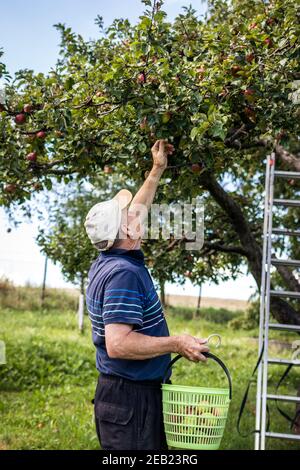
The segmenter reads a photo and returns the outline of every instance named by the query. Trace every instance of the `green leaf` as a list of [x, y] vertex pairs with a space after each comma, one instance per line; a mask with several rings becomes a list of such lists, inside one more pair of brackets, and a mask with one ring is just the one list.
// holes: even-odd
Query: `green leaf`
[[214, 137], [218, 137], [224, 140], [226, 136], [226, 130], [224, 130], [223, 125], [224, 124], [220, 121], [215, 121], [215, 122], [211, 127], [209, 133], [211, 135]]
[[146, 153], [147, 149], [147, 144], [146, 146], [145, 142], [140, 142], [138, 146], [139, 151], [143, 154]]
[[199, 131], [198, 127], [194, 127], [194, 129], [193, 127], [190, 133], [191, 140], [194, 141], [196, 137], [199, 132]]

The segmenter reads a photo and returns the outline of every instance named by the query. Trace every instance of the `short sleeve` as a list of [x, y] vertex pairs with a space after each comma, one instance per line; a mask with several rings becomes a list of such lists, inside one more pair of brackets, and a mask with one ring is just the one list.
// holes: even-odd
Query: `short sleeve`
[[140, 281], [134, 272], [123, 270], [125, 271], [118, 271], [112, 274], [105, 287], [102, 312], [104, 325], [107, 325], [113, 323], [124, 323], [142, 326], [143, 322], [143, 313], [144, 295]]

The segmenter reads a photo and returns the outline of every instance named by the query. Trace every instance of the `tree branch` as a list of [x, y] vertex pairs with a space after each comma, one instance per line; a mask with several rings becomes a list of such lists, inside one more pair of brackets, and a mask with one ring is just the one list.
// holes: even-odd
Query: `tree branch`
[[286, 283], [290, 291], [300, 292], [300, 284], [299, 280], [295, 277], [293, 273], [288, 267], [284, 266], [279, 266], [278, 265], [277, 270]]
[[239, 254], [246, 257], [249, 255], [249, 252], [242, 247], [240, 246], [226, 246], [220, 243], [218, 243], [204, 242], [203, 248], [209, 248], [209, 250], [222, 251], [220, 252], [230, 253], [234, 253]]
[[287, 164], [293, 169], [298, 172], [300, 172], [300, 159], [298, 158], [293, 154], [287, 151], [284, 147], [279, 144], [276, 144], [275, 149], [275, 154], [280, 158], [282, 162]]

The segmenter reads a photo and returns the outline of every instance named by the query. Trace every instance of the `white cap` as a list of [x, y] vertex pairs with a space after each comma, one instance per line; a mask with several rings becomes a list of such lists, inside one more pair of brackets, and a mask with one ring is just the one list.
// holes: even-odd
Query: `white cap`
[[109, 249], [113, 244], [120, 228], [121, 220], [122, 210], [128, 206], [132, 199], [132, 195], [130, 191], [123, 189], [117, 193], [117, 195], [112, 199], [98, 203], [91, 208], [86, 217], [84, 225], [89, 238], [94, 245], [102, 241], [108, 241], [108, 243], [104, 250]]

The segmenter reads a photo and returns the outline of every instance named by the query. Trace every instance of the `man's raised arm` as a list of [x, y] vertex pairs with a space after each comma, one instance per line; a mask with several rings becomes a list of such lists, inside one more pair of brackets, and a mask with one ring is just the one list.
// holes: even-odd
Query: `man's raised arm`
[[162, 139], [156, 141], [151, 150], [153, 159], [153, 166], [142, 186], [134, 197], [130, 205], [128, 214], [136, 217], [139, 213], [139, 222], [142, 224], [147, 216], [147, 212], [150, 208], [156, 192], [159, 181], [168, 163], [167, 157], [173, 153], [174, 149], [173, 145]]

